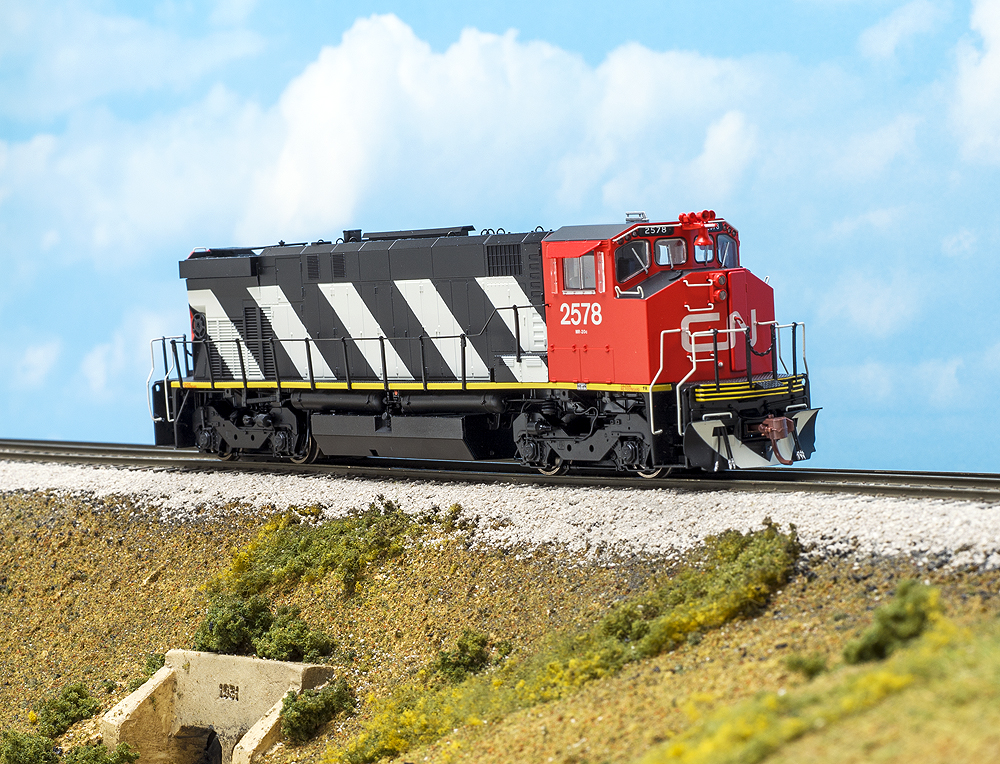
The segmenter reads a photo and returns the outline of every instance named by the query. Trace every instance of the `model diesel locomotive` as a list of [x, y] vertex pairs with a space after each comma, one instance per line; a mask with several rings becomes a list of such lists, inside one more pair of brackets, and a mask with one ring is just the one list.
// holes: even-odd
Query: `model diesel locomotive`
[[309, 464], [319, 458], [374, 456], [444, 460], [515, 459], [544, 473], [557, 475], [570, 467], [615, 468], [651, 477], [670, 467], [751, 468], [806, 459], [813, 453], [816, 409], [811, 407], [802, 324], [777, 324], [771, 287], [741, 266], [739, 236], [731, 225], [708, 210], [653, 224], [641, 213], [629, 213], [624, 224], [572, 226], [517, 234], [463, 227], [385, 232], [345, 231], [341, 240], [247, 248], [198, 249], [180, 263], [180, 276], [187, 280], [192, 335], [153, 340], [150, 403], [157, 444], [192, 448], [227, 459], [253, 455]]

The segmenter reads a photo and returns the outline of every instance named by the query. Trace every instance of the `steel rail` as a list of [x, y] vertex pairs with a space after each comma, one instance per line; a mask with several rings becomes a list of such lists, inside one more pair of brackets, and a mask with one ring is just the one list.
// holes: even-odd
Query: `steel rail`
[[863, 470], [836, 470], [799, 468], [749, 470], [715, 473], [684, 471], [650, 480], [605, 470], [583, 470], [563, 476], [545, 476], [512, 462], [447, 463], [415, 460], [357, 458], [303, 465], [249, 458], [227, 463], [194, 451], [135, 444], [0, 439], [0, 461], [25, 461], [171, 469], [186, 471], [232, 471], [265, 472], [318, 476], [328, 475], [369, 479], [456, 482], [500, 482], [549, 486], [620, 488], [689, 491], [810, 492], [1000, 503], [1000, 474]]

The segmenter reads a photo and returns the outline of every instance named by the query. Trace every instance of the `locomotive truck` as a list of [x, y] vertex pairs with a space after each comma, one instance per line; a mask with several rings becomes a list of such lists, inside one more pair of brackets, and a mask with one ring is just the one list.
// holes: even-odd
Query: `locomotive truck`
[[187, 281], [191, 334], [153, 339], [149, 394], [156, 444], [191, 448], [226, 460], [254, 456], [308, 464], [322, 457], [388, 457], [445, 460], [515, 459], [548, 475], [571, 468], [609, 468], [650, 478], [674, 467], [720, 470], [794, 463], [813, 454], [816, 413], [810, 402], [804, 323], [776, 323], [772, 288], [741, 265], [738, 230], [708, 209], [664, 223], [651, 223], [643, 213], [629, 213], [624, 224], [581, 225], [519, 233], [459, 227], [381, 232], [344, 231], [343, 239], [258, 247], [197, 249], [180, 263], [180, 276]]

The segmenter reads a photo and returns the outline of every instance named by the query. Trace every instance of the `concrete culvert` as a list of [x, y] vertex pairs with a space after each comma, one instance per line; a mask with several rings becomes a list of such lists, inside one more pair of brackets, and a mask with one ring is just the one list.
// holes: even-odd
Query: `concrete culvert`
[[291, 690], [297, 692], [322, 686], [336, 673], [332, 667], [172, 649], [166, 654], [165, 665], [143, 685], [104, 715], [101, 725], [104, 742], [110, 749], [123, 742], [138, 750], [143, 764], [248, 764], [279, 740], [281, 700]]
[[209, 730], [205, 746], [205, 749], [195, 764], [222, 764], [222, 747], [219, 739], [214, 730]]

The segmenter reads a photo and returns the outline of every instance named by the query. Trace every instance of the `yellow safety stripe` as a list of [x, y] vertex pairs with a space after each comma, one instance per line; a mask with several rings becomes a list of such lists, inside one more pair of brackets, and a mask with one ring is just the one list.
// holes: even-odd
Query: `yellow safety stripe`
[[[465, 390], [513, 390], [536, 389], [562, 389], [596, 391], [649, 393], [649, 385], [620, 384], [531, 382], [516, 383], [469, 382], [465, 385]], [[172, 388], [199, 389], [243, 389], [243, 381], [218, 381], [213, 384], [206, 381], [182, 381], [172, 380], [170, 384]], [[353, 382], [349, 389], [346, 382], [316, 382], [315, 386], [317, 390], [383, 390], [385, 386], [382, 382]], [[394, 391], [412, 390], [423, 391], [422, 382], [402, 382], [390, 381], [389, 388]], [[427, 390], [463, 390], [461, 382], [428, 382]], [[281, 389], [312, 390], [309, 382], [299, 381], [282, 381]], [[273, 381], [248, 381], [246, 387], [252, 389], [277, 389], [277, 383]], [[672, 384], [658, 384], [653, 388], [654, 392], [665, 392], [674, 389]]]
[[775, 387], [752, 387], [744, 381], [740, 383], [720, 383], [717, 390], [715, 383], [702, 384], [695, 388], [694, 397], [696, 402], [702, 402], [732, 400], [741, 400], [786, 395], [790, 393], [802, 393], [805, 389], [805, 380], [801, 376], [791, 381], [791, 391], [788, 384], [789, 379]]

